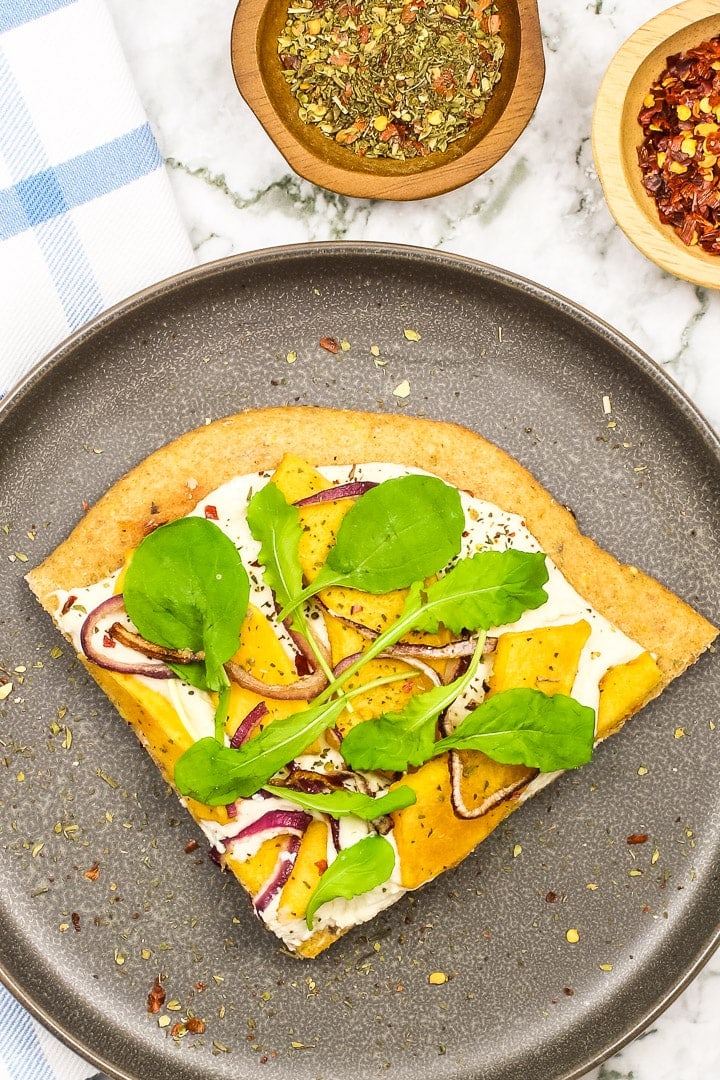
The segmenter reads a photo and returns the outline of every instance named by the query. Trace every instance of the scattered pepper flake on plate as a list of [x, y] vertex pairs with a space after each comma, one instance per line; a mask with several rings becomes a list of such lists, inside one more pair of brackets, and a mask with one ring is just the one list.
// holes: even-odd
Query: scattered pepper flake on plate
[[637, 118], [645, 137], [638, 149], [638, 162], [643, 175], [643, 187], [656, 203], [660, 221], [671, 227], [686, 246], [696, 245], [709, 254], [720, 254], [720, 100], [720, 35], [685, 51], [666, 58], [666, 67], [650, 87]]
[[333, 354], [337, 354], [340, 350], [340, 342], [334, 337], [327, 336], [322, 338], [321, 338], [319, 343], [322, 348]]
[[156, 977], [153, 985], [148, 995], [147, 1009], [150, 1014], [154, 1014], [160, 1011], [165, 1001], [166, 993], [158, 978]]

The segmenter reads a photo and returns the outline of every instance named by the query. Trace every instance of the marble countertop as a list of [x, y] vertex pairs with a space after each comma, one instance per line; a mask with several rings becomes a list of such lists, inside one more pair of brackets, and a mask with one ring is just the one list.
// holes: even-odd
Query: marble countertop
[[[720, 427], [720, 381], [716, 369], [720, 295], [664, 274], [635, 249], [615, 224], [605, 204], [593, 163], [590, 135], [593, 104], [602, 74], [618, 47], [636, 27], [668, 5], [660, 0], [589, 0], [571, 4], [564, 0], [539, 0], [547, 70], [543, 93], [531, 124], [505, 158], [486, 175], [451, 194], [415, 203], [368, 202], [337, 196], [299, 179], [289, 168], [236, 91], [229, 63], [229, 39], [234, 0], [107, 0], [126, 54], [170, 173], [174, 190], [200, 262], [276, 244], [346, 239], [406, 243], [462, 254], [516, 272], [568, 297], [611, 324], [649, 354], [680, 385], [716, 427]], [[720, 956], [716, 956], [680, 998], [635, 1041], [590, 1075], [592, 1080], [692, 1080], [720, 1076], [720, 1042], [717, 1038], [717, 1017], [720, 1010]]]

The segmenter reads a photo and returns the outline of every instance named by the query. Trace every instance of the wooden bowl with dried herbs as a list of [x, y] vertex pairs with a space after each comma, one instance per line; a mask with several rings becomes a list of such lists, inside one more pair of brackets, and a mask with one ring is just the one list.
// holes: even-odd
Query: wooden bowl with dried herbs
[[541, 92], [545, 69], [536, 0], [299, 0], [239, 0], [232, 29], [231, 58], [238, 89], [290, 166], [307, 180], [341, 194], [365, 198], [410, 200], [434, 196], [461, 186], [487, 171], [507, 152], [529, 122]]
[[598, 173], [609, 209], [627, 236], [644, 255], [673, 275], [706, 287], [720, 288], [720, 0], [685, 0], [647, 22], [626, 41], [610, 64], [598, 91], [592, 125], [593, 150]]

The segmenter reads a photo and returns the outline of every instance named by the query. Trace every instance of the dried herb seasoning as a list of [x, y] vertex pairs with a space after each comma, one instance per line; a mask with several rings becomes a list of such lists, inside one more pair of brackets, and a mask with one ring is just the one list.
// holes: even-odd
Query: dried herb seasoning
[[481, 118], [500, 76], [505, 44], [500, 35], [501, 20], [494, 3], [483, 0], [454, 0], [453, 4], [431, 0], [389, 0], [297, 0], [289, 5], [287, 20], [278, 41], [279, 59], [302, 121], [362, 157], [406, 159], [445, 151], [451, 143], [465, 135]]
[[720, 35], [682, 53], [667, 57], [665, 69], [649, 89], [638, 116], [645, 138], [638, 150], [638, 161], [643, 174], [643, 187], [655, 200], [661, 222], [670, 225], [686, 246], [696, 245], [710, 254], [720, 255]]

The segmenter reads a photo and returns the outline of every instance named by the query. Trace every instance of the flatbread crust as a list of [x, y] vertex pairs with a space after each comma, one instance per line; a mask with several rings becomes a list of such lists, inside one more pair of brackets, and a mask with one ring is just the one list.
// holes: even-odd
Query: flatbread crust
[[[31, 589], [51, 616], [56, 612], [55, 591], [91, 584], [114, 572], [146, 534], [148, 523], [165, 523], [189, 512], [195, 504], [233, 476], [273, 469], [287, 452], [319, 465], [380, 461], [422, 468], [473, 494], [525, 518], [528, 528], [574, 588], [611, 622], [655, 656], [663, 677], [649, 697], [654, 697], [698, 658], [718, 634], [715, 627], [661, 584], [633, 566], [622, 564], [579, 531], [574, 518], [529, 472], [505, 452], [476, 433], [454, 424], [405, 416], [335, 410], [302, 406], [248, 411], [222, 419], [185, 435], [155, 452], [116, 483], [83, 518], [68, 538], [39, 566], [26, 575]], [[91, 673], [142, 738], [142, 717], [119, 698], [113, 676], [94, 668]], [[327, 945], [327, 931], [320, 931], [300, 950], [312, 956]]]

